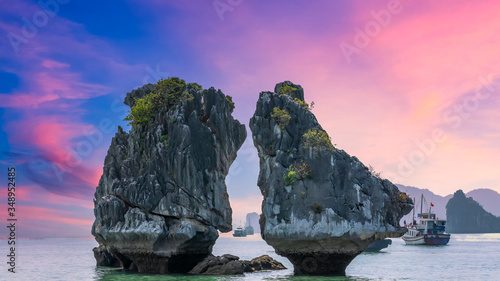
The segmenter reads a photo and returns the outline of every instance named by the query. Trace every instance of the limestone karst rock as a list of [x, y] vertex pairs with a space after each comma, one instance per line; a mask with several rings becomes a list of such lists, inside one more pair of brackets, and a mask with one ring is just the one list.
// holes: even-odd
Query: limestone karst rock
[[276, 85], [274, 92], [261, 92], [254, 115], [250, 121], [250, 127], [260, 160], [260, 170], [258, 182], [263, 198], [262, 213], [260, 221], [262, 237], [269, 245], [273, 246], [277, 253], [288, 258], [294, 266], [294, 272], [298, 275], [344, 275], [347, 265], [373, 241], [389, 237], [400, 237], [406, 229], [399, 229], [399, 219], [412, 210], [413, 202], [393, 184], [374, 175], [358, 159], [331, 145], [330, 139], [304, 101], [304, 93], [302, 87], [287, 81]]
[[446, 212], [447, 222], [446, 231], [449, 233], [500, 233], [500, 217], [497, 217], [487, 211], [476, 201], [471, 197], [467, 197], [462, 190], [458, 190], [448, 202], [446, 206]]
[[[185, 84], [182, 79], [164, 80], [164, 89], [160, 89], [160, 84], [148, 84], [128, 94], [124, 102], [132, 107], [138, 105], [145, 106], [147, 110], [138, 112], [134, 119], [135, 123], [128, 134], [120, 126], [113, 139], [104, 162], [103, 172], [95, 193], [94, 207], [95, 221], [91, 230], [100, 246], [93, 250], [98, 265], [118, 265], [144, 272], [170, 273], [187, 272], [210, 254], [218, 234], [217, 230], [227, 232], [231, 230], [231, 210], [225, 183], [225, 179], [230, 167], [246, 137], [245, 127], [232, 117], [233, 104], [231, 98], [212, 88], [202, 91], [198, 84]], [[138, 119], [145, 116], [150, 116], [147, 120]]]

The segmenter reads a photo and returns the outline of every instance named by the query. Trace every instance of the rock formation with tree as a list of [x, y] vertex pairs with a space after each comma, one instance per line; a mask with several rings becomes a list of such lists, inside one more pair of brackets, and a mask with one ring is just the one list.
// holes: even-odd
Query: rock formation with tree
[[124, 102], [131, 107], [130, 114], [126, 119], [133, 125], [128, 134], [120, 126], [113, 139], [104, 162], [103, 172], [95, 193], [94, 206], [95, 221], [92, 227], [92, 232], [100, 246], [93, 249], [98, 265], [109, 266], [120, 266], [144, 272], [171, 273], [189, 272], [198, 263], [211, 254], [212, 248], [218, 236], [218, 231], [227, 232], [231, 230], [231, 211], [225, 180], [228, 171], [246, 137], [246, 128], [231, 116], [235, 105], [230, 97], [213, 88], [203, 90], [197, 83], [187, 83], [176, 77], [161, 80], [156, 84], [148, 84], [127, 94]]
[[[302, 86], [287, 81], [276, 85], [274, 92], [261, 92], [257, 104], [256, 111], [250, 121], [250, 127], [260, 160], [260, 170], [258, 182], [263, 198], [260, 225], [263, 239], [276, 250], [278, 254], [286, 257], [293, 263], [295, 275], [344, 275], [347, 265], [373, 241], [390, 237], [399, 237], [406, 231], [398, 226], [400, 218], [411, 211], [413, 204], [410, 198], [389, 181], [372, 174], [367, 167], [356, 158], [333, 146], [327, 133], [320, 125], [311, 111], [311, 106], [305, 102]], [[331, 105], [331, 112], [335, 111], [335, 105]]]

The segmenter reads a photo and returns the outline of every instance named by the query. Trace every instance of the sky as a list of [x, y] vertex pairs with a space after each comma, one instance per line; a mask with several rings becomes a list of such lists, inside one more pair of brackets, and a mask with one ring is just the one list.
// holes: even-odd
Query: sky
[[[105, 155], [118, 126], [131, 129], [123, 119], [129, 110], [122, 102], [127, 92], [162, 78], [176, 76], [207, 88], [214, 87], [233, 97], [236, 105], [234, 116], [247, 126], [254, 111], [259, 92], [273, 90], [275, 84], [287, 80], [303, 86], [307, 102], [315, 101], [313, 112], [336, 146], [355, 156], [394, 183], [428, 189], [439, 195], [448, 195], [460, 188], [466, 192], [479, 188], [488, 188], [500, 192], [500, 39], [499, 1], [394, 1], [259, 1], [237, 0], [193, 1], [128, 0], [124, 1], [18, 0], [0, 2], [0, 159], [5, 185], [0, 191], [0, 221], [7, 219], [7, 167], [16, 167], [16, 213], [21, 237], [89, 237], [93, 218], [93, 194], [100, 178]], [[260, 211], [261, 195], [257, 185], [258, 157], [249, 134], [226, 179], [235, 225], [243, 224], [246, 213]]]

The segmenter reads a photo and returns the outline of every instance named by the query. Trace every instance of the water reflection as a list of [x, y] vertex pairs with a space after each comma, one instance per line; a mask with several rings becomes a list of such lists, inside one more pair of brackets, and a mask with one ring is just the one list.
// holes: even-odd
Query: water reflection
[[468, 234], [454, 235], [456, 240], [459, 241], [468, 241], [487, 242], [496, 242], [500, 240], [500, 233], [490, 233], [486, 234]]
[[334, 277], [312, 276], [295, 276], [288, 274], [282, 274], [278, 271], [274, 271], [254, 273], [248, 273], [244, 275], [228, 276], [218, 276], [188, 275], [174, 274], [170, 275], [154, 274], [143, 274], [127, 270], [102, 267], [96, 267], [96, 276], [94, 280], [99, 281], [130, 281], [134, 280], [143, 281], [193, 281], [234, 281], [238, 280], [253, 281], [261, 280], [278, 281], [320, 281], [324, 280], [333, 281], [366, 281], [371, 279], [356, 277]]

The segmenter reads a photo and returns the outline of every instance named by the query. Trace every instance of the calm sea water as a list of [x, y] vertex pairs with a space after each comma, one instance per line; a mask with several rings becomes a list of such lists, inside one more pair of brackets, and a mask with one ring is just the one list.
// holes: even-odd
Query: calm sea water
[[179, 275], [173, 276], [132, 273], [124, 270], [96, 267], [91, 249], [98, 244], [92, 239], [60, 239], [18, 240], [16, 274], [7, 272], [6, 259], [6, 240], [0, 240], [3, 259], [0, 275], [0, 280], [26, 280], [31, 281], [44, 280], [93, 280], [120, 281], [145, 280], [149, 281], [166, 280], [198, 280], [202, 281], [249, 280], [309, 281], [326, 280], [500, 280], [500, 234], [464, 234], [462, 235], [453, 235], [449, 245], [436, 247], [420, 246], [408, 246], [400, 239], [393, 239], [393, 244], [379, 253], [364, 253], [355, 258], [347, 269], [347, 277], [293, 277], [293, 267], [288, 260], [275, 254], [273, 249], [257, 236], [249, 236], [245, 238], [219, 238], [214, 248], [214, 255], [229, 253], [239, 256], [243, 259], [250, 259], [266, 253], [283, 263], [289, 270], [245, 274], [240, 276], [187, 276]]

